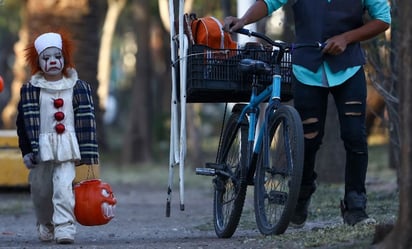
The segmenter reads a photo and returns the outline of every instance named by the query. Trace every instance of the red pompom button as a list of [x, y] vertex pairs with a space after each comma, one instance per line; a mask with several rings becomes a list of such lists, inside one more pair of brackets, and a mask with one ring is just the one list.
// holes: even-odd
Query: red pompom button
[[53, 103], [55, 108], [59, 108], [63, 106], [64, 102], [65, 101], [61, 98], [56, 98], [58, 99], [54, 99], [54, 103]]
[[58, 121], [62, 121], [63, 120], [65, 116], [63, 112], [59, 111], [54, 114], [54, 118]]
[[65, 126], [61, 123], [58, 123], [55, 127], [55, 129], [58, 134], [62, 134], [65, 130]]

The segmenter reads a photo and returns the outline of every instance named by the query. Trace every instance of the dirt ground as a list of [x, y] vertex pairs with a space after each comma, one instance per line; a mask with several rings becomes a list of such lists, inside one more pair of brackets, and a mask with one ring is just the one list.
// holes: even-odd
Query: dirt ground
[[212, 194], [211, 190], [193, 189], [185, 190], [185, 211], [179, 211], [179, 196], [177, 192], [173, 194], [171, 213], [170, 217], [165, 216], [166, 193], [165, 189], [145, 188], [141, 186], [129, 184], [112, 185], [118, 201], [115, 218], [107, 224], [102, 226], [89, 227], [78, 225], [74, 245], [58, 245], [53, 242], [47, 243], [38, 241], [35, 226], [35, 220], [30, 197], [27, 191], [17, 192], [8, 190], [0, 192], [0, 212], [0, 248], [64, 248], [150, 248], [155, 249], [178, 248], [227, 248], [263, 248], [263, 245], [256, 245], [256, 240], [262, 237], [256, 229], [243, 229], [239, 228], [231, 239], [220, 239], [216, 237], [211, 221], [212, 215]]
[[[28, 191], [22, 191], [0, 190], [0, 248], [15, 249], [30, 248], [64, 248], [121, 249], [125, 248], [172, 249], [230, 249], [234, 248], [249, 249], [273, 248], [292, 249], [308, 248], [305, 240], [309, 241], [309, 247], [318, 249], [365, 248], [365, 244], [359, 246], [359, 237], [352, 233], [352, 228], [343, 226], [336, 204], [326, 206], [336, 213], [315, 222], [309, 220], [304, 229], [288, 229], [283, 236], [271, 236], [265, 237], [260, 234], [255, 225], [253, 206], [253, 188], [249, 189], [240, 224], [232, 238], [228, 239], [219, 239], [215, 234], [212, 221], [212, 208], [213, 196], [211, 185], [205, 186], [201, 184], [197, 187], [187, 186], [185, 190], [185, 211], [180, 211], [179, 206], [179, 199], [178, 186], [174, 186], [174, 191], [172, 201], [171, 216], [166, 218], [166, 187], [162, 183], [166, 183], [165, 179], [155, 180], [154, 176], [139, 174], [143, 178], [150, 179], [155, 184], [149, 185], [144, 180], [136, 180], [136, 175], [131, 175], [133, 180], [119, 183], [112, 177], [111, 185], [118, 201], [114, 219], [107, 224], [102, 226], [88, 227], [77, 224], [77, 234], [73, 245], [58, 245], [54, 242], [46, 243], [39, 241], [36, 234], [34, 213]], [[327, 230], [336, 230], [337, 238], [333, 240], [334, 246], [315, 242], [321, 236], [330, 236]], [[390, 204], [380, 203], [375, 212]], [[348, 237], [342, 240], [340, 233], [346, 233]], [[372, 185], [384, 186], [380, 181]], [[127, 178], [125, 173], [122, 178]], [[195, 178], [199, 183], [200, 178]], [[371, 245], [367, 240], [366, 245]], [[393, 192], [392, 186], [389, 192]], [[316, 210], [323, 208], [318, 206]], [[311, 233], [311, 237], [305, 237]]]

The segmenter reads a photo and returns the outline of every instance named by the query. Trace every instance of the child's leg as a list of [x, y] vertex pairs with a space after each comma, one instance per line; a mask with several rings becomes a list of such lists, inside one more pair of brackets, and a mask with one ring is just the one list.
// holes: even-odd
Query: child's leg
[[76, 232], [74, 212], [74, 207], [75, 201], [73, 192], [72, 187], [72, 183], [75, 177], [75, 166], [73, 162], [64, 162], [66, 163], [55, 164], [54, 168], [53, 179], [53, 199], [52, 197], [54, 208], [53, 221], [55, 225], [55, 237], [58, 242], [60, 238], [61, 239], [67, 239], [74, 240], [74, 236]]
[[35, 168], [31, 169], [29, 177], [30, 184], [31, 196], [33, 203], [37, 220], [38, 223], [42, 225], [50, 224], [52, 221], [53, 211], [52, 196], [53, 192], [52, 187], [52, 179], [53, 165], [49, 164], [38, 164]]

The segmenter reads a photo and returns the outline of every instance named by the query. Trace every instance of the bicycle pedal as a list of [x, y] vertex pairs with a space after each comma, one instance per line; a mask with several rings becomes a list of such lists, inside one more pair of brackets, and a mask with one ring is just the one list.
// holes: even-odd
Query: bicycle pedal
[[204, 167], [206, 168], [196, 168], [195, 172], [196, 172], [197, 175], [211, 176], [215, 176], [216, 174], [216, 170], [212, 168], [208, 168]]
[[280, 191], [273, 190], [268, 193], [268, 198], [269, 204], [271, 204], [282, 205], [282, 206], [286, 204], [288, 196], [288, 194], [284, 192]]
[[218, 170], [224, 170], [225, 166], [224, 164], [212, 163], [207, 163], [205, 164], [206, 168], [208, 168]]

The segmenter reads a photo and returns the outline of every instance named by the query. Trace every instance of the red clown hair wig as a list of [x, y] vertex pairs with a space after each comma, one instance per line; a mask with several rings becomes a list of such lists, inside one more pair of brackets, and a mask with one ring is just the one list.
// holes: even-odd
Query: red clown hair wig
[[[53, 31], [61, 36], [62, 42], [62, 54], [64, 58], [64, 66], [62, 71], [63, 75], [67, 77], [68, 73], [67, 68], [74, 68], [73, 55], [74, 47], [74, 43], [70, 34], [70, 33], [64, 30], [60, 30], [56, 32]], [[32, 75], [42, 71], [39, 64], [39, 55], [35, 47], [34, 43], [34, 39], [30, 44], [25, 50], [25, 57], [27, 62], [30, 67]], [[35, 39], [39, 36], [38, 34]]]

